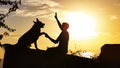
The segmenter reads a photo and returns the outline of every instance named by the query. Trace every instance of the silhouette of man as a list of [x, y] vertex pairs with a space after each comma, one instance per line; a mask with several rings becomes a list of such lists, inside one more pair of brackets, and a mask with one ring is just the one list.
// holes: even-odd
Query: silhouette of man
[[55, 13], [55, 18], [59, 27], [61, 30], [62, 31], [56, 40], [55, 40], [48, 35], [49, 34], [43, 33], [45, 34], [45, 38], [46, 37], [52, 41], [52, 42], [56, 44], [57, 43], [59, 43], [57, 47], [49, 48], [47, 50], [48, 53], [47, 53], [49, 57], [48, 58], [48, 62], [47, 60], [48, 66], [47, 64], [48, 67], [57, 68], [65, 68], [65, 56], [67, 52], [68, 48], [69, 34], [67, 30], [69, 28], [69, 24], [64, 22], [61, 24], [57, 17], [57, 13]]
[[61, 24], [57, 17], [57, 13], [55, 13], [55, 18], [59, 27], [61, 30], [62, 31], [56, 40], [55, 40], [49, 36], [49, 35], [45, 33], [45, 36], [50, 39], [54, 44], [55, 42], [55, 44], [59, 42], [59, 43], [58, 47], [55, 47], [57, 51], [58, 52], [62, 54], [66, 54], [67, 53], [68, 45], [69, 38], [69, 34], [67, 30], [69, 28], [69, 24], [65, 22], [64, 22]]

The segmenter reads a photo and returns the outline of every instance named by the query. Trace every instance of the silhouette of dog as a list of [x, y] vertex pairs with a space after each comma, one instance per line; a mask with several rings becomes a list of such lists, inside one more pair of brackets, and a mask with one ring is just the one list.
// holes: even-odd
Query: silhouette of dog
[[32, 43], [34, 43], [36, 49], [38, 49], [37, 44], [37, 40], [39, 37], [40, 36], [45, 33], [43, 32], [41, 32], [41, 28], [45, 28], [44, 27], [45, 24], [38, 20], [40, 19], [36, 18], [36, 22], [34, 21], [33, 20], [34, 24], [30, 30], [29, 30], [23, 35], [19, 38], [17, 45], [21, 47], [26, 47], [31, 46]]

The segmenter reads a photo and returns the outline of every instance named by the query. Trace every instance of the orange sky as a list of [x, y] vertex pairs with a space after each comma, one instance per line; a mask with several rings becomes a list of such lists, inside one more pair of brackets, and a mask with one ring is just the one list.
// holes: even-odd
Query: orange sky
[[[4, 22], [10, 26], [10, 27], [15, 28], [16, 28], [17, 31], [9, 34], [12, 34], [6, 38], [5, 36], [1, 42], [4, 44], [4, 43], [8, 43], [15, 44], [20, 36], [26, 32], [33, 24], [33, 20], [37, 17], [46, 24], [42, 31], [46, 32], [52, 36], [53, 38], [57, 38], [58, 34], [59, 36], [60, 31], [54, 18], [54, 12], [58, 12], [58, 15], [61, 22], [63, 22], [64, 17], [65, 13], [74, 12], [79, 12], [87, 14], [93, 17], [96, 21], [96, 32], [100, 33], [99, 36], [91, 38], [92, 39], [83, 39], [85, 40], [79, 39], [81, 40], [73, 39], [75, 40], [71, 39], [70, 38], [69, 49], [75, 50], [82, 50], [91, 51], [97, 54], [99, 54], [100, 50], [100, 47], [104, 44], [108, 43], [113, 44], [113, 43], [117, 44], [120, 43], [120, 21], [120, 9], [119, 11], [120, 5], [120, 1], [118, 0], [81, 0], [22, 0], [22, 5], [20, 5], [20, 9], [13, 13], [8, 17], [6, 18], [6, 22]], [[39, 45], [39, 48], [44, 49], [49, 46], [50, 47], [56, 45], [52, 43], [47, 39], [43, 36], [41, 37], [40, 37], [38, 41]], [[0, 7], [1, 10], [2, 8], [2, 11], [7, 11], [5, 10], [6, 8], [4, 7]], [[0, 32], [7, 31], [4, 29], [0, 29]], [[0, 48], [1, 53], [2, 55], [2, 52]]]

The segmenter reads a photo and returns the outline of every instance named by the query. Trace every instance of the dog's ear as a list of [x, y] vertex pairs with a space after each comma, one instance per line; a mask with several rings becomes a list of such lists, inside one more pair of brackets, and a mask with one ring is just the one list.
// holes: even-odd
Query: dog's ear
[[35, 23], [39, 22], [39, 20], [40, 19], [36, 18], [36, 21], [32, 21]]
[[35, 23], [37, 22], [33, 21], [35, 25]]
[[37, 20], [35, 21], [40, 22], [38, 18], [35, 19]]

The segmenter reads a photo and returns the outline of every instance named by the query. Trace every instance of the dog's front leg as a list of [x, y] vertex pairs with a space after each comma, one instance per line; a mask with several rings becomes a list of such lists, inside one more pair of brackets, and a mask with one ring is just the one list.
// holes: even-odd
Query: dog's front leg
[[35, 41], [34, 44], [36, 49], [39, 50], [37, 46], [37, 41]]

